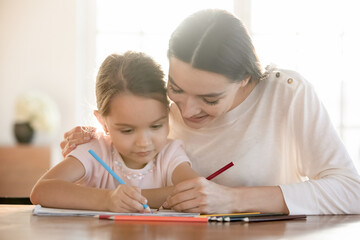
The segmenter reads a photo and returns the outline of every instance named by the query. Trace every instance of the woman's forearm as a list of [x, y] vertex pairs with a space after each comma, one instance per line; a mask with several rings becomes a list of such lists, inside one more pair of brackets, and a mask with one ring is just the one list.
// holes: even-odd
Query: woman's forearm
[[94, 188], [80, 186], [73, 183], [60, 180], [48, 179], [43, 179], [36, 185], [32, 191], [30, 198], [33, 204], [38, 204], [49, 207], [65, 208], [86, 209], [91, 210], [108, 211], [107, 200], [111, 190]]
[[233, 191], [233, 197], [234, 201], [232, 201], [232, 206], [233, 212], [252, 212], [256, 211], [265, 212], [281, 212], [286, 214], [290, 213], [287, 207], [280, 187], [276, 186], [267, 186], [265, 187], [240, 187]]

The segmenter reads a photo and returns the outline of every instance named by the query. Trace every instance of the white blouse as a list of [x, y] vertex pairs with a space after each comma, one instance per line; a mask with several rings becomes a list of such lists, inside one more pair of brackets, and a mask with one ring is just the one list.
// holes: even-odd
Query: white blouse
[[273, 68], [268, 70], [269, 76], [258, 84], [244, 102], [224, 115], [218, 118], [209, 126], [199, 129], [193, 129], [186, 126], [183, 121], [176, 105], [172, 103], [170, 122], [171, 129], [169, 137], [183, 140], [185, 144], [185, 149], [192, 163], [193, 168], [200, 174], [205, 177], [232, 161], [234, 166], [211, 181], [228, 186], [280, 186], [282, 190], [290, 214], [341, 214], [360, 213], [360, 178], [348, 153], [333, 126], [326, 110], [318, 98], [311, 84], [296, 72]]

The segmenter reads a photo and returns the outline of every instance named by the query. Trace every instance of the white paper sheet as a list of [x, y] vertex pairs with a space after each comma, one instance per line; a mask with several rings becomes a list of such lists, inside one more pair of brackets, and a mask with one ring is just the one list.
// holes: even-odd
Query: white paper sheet
[[124, 213], [110, 212], [98, 211], [84, 210], [66, 209], [50, 208], [42, 207], [41, 205], [37, 205], [33, 210], [33, 215], [40, 216], [91, 216], [106, 215], [110, 216], [115, 215], [125, 215], [134, 216], [138, 215], [145, 216], [172, 216], [191, 217], [195, 217], [201, 215], [198, 213], [189, 213], [177, 212], [170, 210], [165, 210], [157, 211], [156, 209], [152, 209], [153, 213]]

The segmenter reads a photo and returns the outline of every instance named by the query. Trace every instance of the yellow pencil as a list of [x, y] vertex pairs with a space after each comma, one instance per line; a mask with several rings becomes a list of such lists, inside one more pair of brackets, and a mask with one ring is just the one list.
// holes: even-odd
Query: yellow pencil
[[198, 217], [207, 217], [226, 216], [241, 215], [257, 215], [262, 213], [258, 212], [249, 212], [251, 213], [241, 212], [243, 213], [239, 213], [223, 214], [215, 214], [201, 215]]

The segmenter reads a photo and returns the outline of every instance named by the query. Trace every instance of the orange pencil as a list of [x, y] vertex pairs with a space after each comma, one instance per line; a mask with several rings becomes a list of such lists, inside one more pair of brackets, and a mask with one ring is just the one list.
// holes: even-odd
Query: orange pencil
[[205, 223], [209, 222], [207, 218], [193, 217], [181, 217], [173, 216], [175, 217], [161, 216], [139, 216], [119, 215], [108, 216], [106, 215], [101, 215], [100, 214], [99, 219], [106, 219], [118, 221], [150, 221], [169, 222], [201, 222]]

